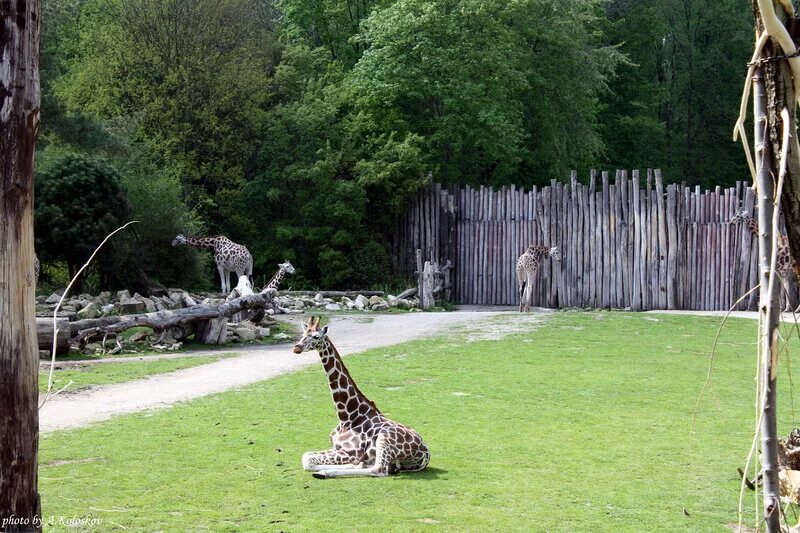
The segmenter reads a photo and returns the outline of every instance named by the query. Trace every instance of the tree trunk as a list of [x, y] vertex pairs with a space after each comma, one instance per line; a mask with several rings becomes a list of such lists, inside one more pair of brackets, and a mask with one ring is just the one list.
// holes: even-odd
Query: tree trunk
[[762, 466], [764, 489], [764, 513], [767, 532], [776, 533], [780, 531], [780, 489], [778, 476], [776, 402], [778, 336], [780, 301], [778, 295], [779, 282], [774, 279], [770, 285], [771, 262], [773, 243], [773, 227], [772, 223], [775, 191], [773, 177], [779, 174], [774, 164], [767, 131], [767, 105], [762, 68], [757, 68], [753, 80], [755, 146], [758, 196], [759, 240], [759, 274], [760, 290], [759, 307], [761, 331], [759, 332], [761, 361], [760, 373], [761, 413]]
[[41, 514], [37, 475], [38, 461], [38, 358], [34, 295], [35, 287], [33, 233], [33, 187], [34, 153], [39, 121], [39, 46], [41, 15], [41, 0], [21, 0], [0, 3], [0, 531], [41, 531]]

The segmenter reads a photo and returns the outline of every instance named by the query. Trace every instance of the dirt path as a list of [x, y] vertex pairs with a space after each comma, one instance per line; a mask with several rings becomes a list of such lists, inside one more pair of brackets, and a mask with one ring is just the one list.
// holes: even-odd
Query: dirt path
[[[229, 390], [291, 372], [318, 362], [318, 355], [314, 353], [292, 354], [289, 345], [269, 346], [250, 345], [231, 349], [192, 352], [192, 355], [208, 355], [234, 351], [241, 355], [205, 365], [154, 376], [146, 379], [101, 387], [74, 394], [57, 396], [46, 403], [40, 411], [40, 432], [48, 432], [76, 428], [126, 413], [167, 407], [175, 403]], [[339, 350], [345, 356], [372, 348], [391, 345], [428, 336], [450, 332], [466, 334], [469, 339], [496, 338], [533, 327], [543, 316], [537, 313], [522, 315], [505, 311], [485, 312], [470, 310], [445, 313], [422, 313], [371, 315], [340, 315], [331, 318], [331, 337]]]

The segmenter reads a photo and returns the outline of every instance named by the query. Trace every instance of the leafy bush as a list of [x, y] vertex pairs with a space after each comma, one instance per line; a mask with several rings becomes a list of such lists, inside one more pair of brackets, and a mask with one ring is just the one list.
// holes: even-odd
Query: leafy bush
[[[57, 159], [47, 168], [37, 173], [36, 180], [37, 190], [35, 212], [36, 244], [41, 261], [62, 260], [66, 262], [70, 277], [74, 276], [96, 247], [108, 234], [128, 220], [130, 208], [121, 186], [120, 176], [116, 170], [104, 161], [75, 154], [68, 154]], [[112, 241], [103, 252], [98, 263], [101, 274], [100, 285], [104, 288], [110, 284], [113, 273], [111, 266], [111, 251], [115, 245]]]

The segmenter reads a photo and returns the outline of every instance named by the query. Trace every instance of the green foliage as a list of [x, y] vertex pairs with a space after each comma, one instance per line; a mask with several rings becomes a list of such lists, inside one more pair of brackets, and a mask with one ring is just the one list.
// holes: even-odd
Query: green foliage
[[564, 176], [574, 165], [590, 162], [603, 146], [593, 124], [597, 110], [597, 97], [620, 58], [614, 48], [598, 48], [590, 28], [600, 14], [598, 2], [519, 2], [463, 0], [459, 1], [400, 0], [372, 13], [358, 38], [368, 47], [352, 73], [357, 109], [367, 116], [359, 121], [366, 130], [412, 132], [425, 139], [427, 161], [440, 182], [501, 184], [514, 181], [525, 184]]
[[699, 0], [636, 0], [616, 0], [608, 5], [607, 40], [619, 43], [632, 62], [620, 67], [609, 92], [603, 98], [605, 109], [600, 116], [600, 127], [607, 146], [606, 164], [612, 168], [661, 167], [667, 180], [704, 184], [707, 188], [716, 185], [731, 185], [737, 180], [747, 180], [749, 176], [741, 146], [731, 140], [733, 126], [736, 119], [747, 62], [753, 46], [753, 24], [751, 4], [743, 0], [726, 0], [710, 3]]
[[[122, 189], [119, 174], [106, 162], [75, 154], [69, 154], [53, 162], [51, 166], [37, 173], [36, 220], [37, 249], [42, 261], [65, 260], [71, 277], [75, 275], [80, 267], [105, 237], [128, 219], [129, 205]], [[108, 253], [103, 253], [105, 260], [101, 262], [101, 272], [109, 276]], [[101, 274], [101, 286], [105, 284]]]
[[386, 246], [394, 215], [402, 210], [409, 196], [433, 180], [451, 185], [527, 185], [565, 178], [570, 168], [661, 166], [667, 179], [727, 183], [745, 176], [740, 149], [729, 141], [746, 55], [752, 41], [748, 10], [741, 0], [714, 3], [601, 0], [278, 0], [47, 0], [42, 61], [43, 121], [38, 160], [46, 167], [66, 153], [78, 152], [108, 159], [119, 171], [135, 217], [143, 224], [126, 236], [126, 253], [115, 255], [117, 268], [129, 263], [163, 283], [199, 287], [214, 280], [205, 255], [164, 246], [177, 232], [223, 234], [251, 249], [257, 278], [271, 275], [277, 263], [288, 258], [300, 268], [293, 285], [353, 288], [386, 283], [391, 275]]

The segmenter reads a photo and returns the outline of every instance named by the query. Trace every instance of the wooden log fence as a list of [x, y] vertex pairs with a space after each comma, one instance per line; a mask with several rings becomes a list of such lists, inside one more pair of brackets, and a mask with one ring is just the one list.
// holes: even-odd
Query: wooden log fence
[[[731, 217], [741, 208], [753, 213], [754, 197], [752, 189], [742, 181], [734, 187], [705, 190], [680, 184], [665, 184], [659, 169], [644, 172], [619, 170], [614, 173], [591, 171], [586, 183], [581, 183], [574, 171], [566, 182], [551, 181], [548, 187], [526, 189], [514, 187], [461, 187], [449, 191], [436, 184], [412, 197], [405, 214], [396, 217], [391, 246], [395, 271], [412, 279], [417, 269], [415, 251], [421, 249], [423, 261], [453, 264], [451, 293], [455, 303], [486, 305], [518, 305], [515, 260], [532, 244], [559, 246], [561, 263], [548, 260], [541, 267], [533, 286], [533, 305], [555, 308], [599, 308], [725, 310], [757, 283], [757, 241], [743, 224], [730, 224]], [[757, 295], [756, 291], [736, 308], [755, 309]], [[797, 284], [791, 279], [793, 293]]]

